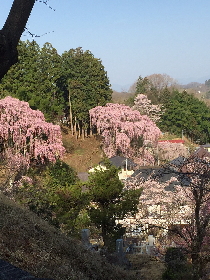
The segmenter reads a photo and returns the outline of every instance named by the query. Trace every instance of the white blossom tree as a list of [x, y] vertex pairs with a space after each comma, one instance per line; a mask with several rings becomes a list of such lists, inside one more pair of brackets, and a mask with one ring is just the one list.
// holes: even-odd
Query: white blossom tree
[[131, 108], [139, 111], [141, 115], [146, 115], [155, 123], [156, 123], [160, 120], [161, 116], [164, 112], [164, 110], [162, 106], [160, 105], [154, 105], [150, 102], [152, 101], [148, 99], [146, 95], [142, 94], [139, 94], [135, 97], [134, 102], [134, 106]]

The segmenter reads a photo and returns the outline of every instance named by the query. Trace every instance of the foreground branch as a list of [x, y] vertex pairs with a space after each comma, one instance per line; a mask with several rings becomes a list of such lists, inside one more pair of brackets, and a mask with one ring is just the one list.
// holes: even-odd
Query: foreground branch
[[10, 67], [18, 61], [18, 57], [17, 46], [24, 29], [36, 0], [14, 0], [9, 14], [5, 23], [3, 27], [0, 31], [0, 80], [6, 74]]

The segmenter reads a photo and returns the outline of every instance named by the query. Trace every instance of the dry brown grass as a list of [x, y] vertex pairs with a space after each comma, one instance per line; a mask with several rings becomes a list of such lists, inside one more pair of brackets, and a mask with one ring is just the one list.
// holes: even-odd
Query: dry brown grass
[[124, 104], [127, 99], [134, 96], [134, 93], [126, 92], [121, 92], [113, 91], [112, 98], [113, 102], [116, 103]]
[[131, 273], [133, 273], [133, 277], [135, 275], [137, 276], [138, 274], [141, 278], [141, 280], [158, 280], [162, 279], [162, 275], [165, 270], [165, 266], [164, 263], [158, 260], [147, 255], [133, 254], [128, 254], [128, 258], [129, 260], [132, 264], [132, 269]]
[[90, 167], [94, 167], [95, 166], [101, 161], [103, 157], [103, 153], [101, 147], [100, 148], [100, 143], [96, 138], [95, 136], [88, 137], [83, 140], [81, 138], [77, 139], [69, 134], [63, 134], [63, 140], [64, 146], [68, 146], [70, 151], [70, 153], [66, 153], [65, 158], [64, 156], [64, 161], [72, 167], [78, 172], [87, 172]]
[[34, 214], [19, 206], [1, 194], [0, 197], [0, 209], [1, 213], [0, 218], [0, 258], [9, 262], [25, 270], [38, 277], [51, 278], [57, 280], [107, 280], [123, 279], [128, 280], [141, 278], [132, 277], [129, 273], [116, 266], [113, 266], [105, 261], [104, 257], [101, 257], [97, 252], [93, 252], [86, 249], [77, 241], [66, 236], [46, 222], [42, 220]]

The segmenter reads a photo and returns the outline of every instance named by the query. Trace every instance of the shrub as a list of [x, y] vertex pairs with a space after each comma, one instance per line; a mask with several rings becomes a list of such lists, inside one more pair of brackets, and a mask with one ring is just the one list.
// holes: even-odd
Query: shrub
[[192, 278], [192, 272], [190, 264], [187, 261], [186, 256], [185, 256], [182, 248], [175, 248], [171, 247], [173, 248], [168, 248], [165, 255], [165, 260], [167, 268], [163, 275], [162, 279], [165, 280], [187, 280], [185, 279], [191, 280]]

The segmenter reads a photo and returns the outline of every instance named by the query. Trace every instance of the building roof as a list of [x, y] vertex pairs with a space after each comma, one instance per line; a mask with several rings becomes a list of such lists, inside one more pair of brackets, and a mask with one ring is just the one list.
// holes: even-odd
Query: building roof
[[186, 159], [185, 157], [181, 156], [180, 156], [176, 158], [171, 161], [170, 162], [169, 164], [175, 167], [181, 167], [184, 163]]
[[174, 139], [172, 140], [159, 140], [158, 143], [168, 142], [173, 143], [180, 143], [184, 144], [186, 142], [182, 139]]
[[[110, 158], [109, 159], [110, 163], [116, 167], [118, 168], [126, 165], [126, 163], [128, 167], [132, 167], [132, 168], [138, 165], [134, 163], [131, 159], [121, 156], [115, 156]], [[103, 165], [103, 162], [99, 163]], [[126, 162], [127, 160], [127, 164]]]
[[143, 167], [141, 168], [140, 168], [134, 171], [134, 172], [131, 176], [131, 177], [135, 177], [137, 176], [143, 178], [145, 180], [147, 180], [149, 177], [150, 176], [153, 174], [157, 174], [161, 168], [160, 167], [154, 168], [156, 167]]
[[165, 190], [172, 191], [174, 190], [175, 185], [180, 185], [180, 184], [184, 187], [185, 187], [189, 186], [190, 182], [190, 180], [188, 176], [179, 172], [179, 167], [183, 166], [184, 163], [186, 159], [183, 157], [178, 157], [170, 162], [169, 165], [161, 167], [154, 167], [156, 166], [151, 167], [147, 167], [141, 168], [137, 170], [131, 175], [131, 179], [135, 177], [140, 178], [146, 181], [150, 178], [156, 180], [161, 183], [165, 183], [167, 182], [173, 177], [177, 179], [177, 182], [176, 180], [172, 182], [167, 186], [166, 185]]
[[206, 148], [210, 148], [210, 144], [204, 144], [206, 145], [201, 145], [201, 147]]
[[197, 157], [198, 158], [202, 159], [207, 157], [210, 158], [210, 152], [209, 152], [202, 146], [196, 150], [190, 157], [191, 158]]

